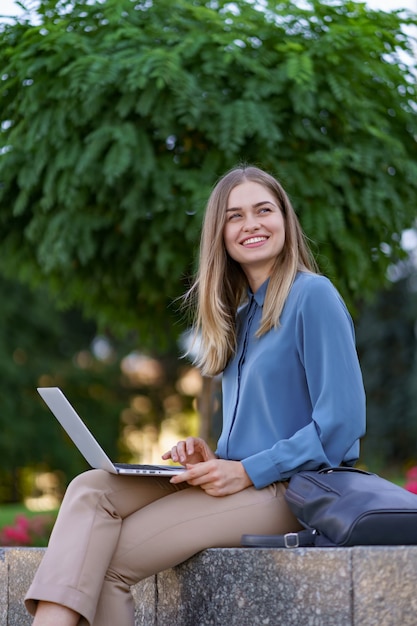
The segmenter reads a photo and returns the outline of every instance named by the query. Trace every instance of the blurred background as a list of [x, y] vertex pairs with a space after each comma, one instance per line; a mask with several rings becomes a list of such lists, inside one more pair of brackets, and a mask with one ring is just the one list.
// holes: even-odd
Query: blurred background
[[[308, 1], [140, 0], [46, 0], [23, 3], [2, 0], [0, 11], [0, 427], [0, 526], [9, 528], [0, 543], [44, 542], [67, 483], [88, 466], [36, 393], [36, 386], [60, 386], [111, 458], [118, 461], [155, 462], [178, 438], [200, 434], [215, 444], [221, 422], [221, 379], [204, 379], [183, 355], [190, 321], [181, 308], [180, 296], [186, 291], [194, 271], [201, 219], [211, 186], [219, 176], [239, 162], [253, 162], [277, 175], [290, 195], [323, 272], [336, 283], [354, 318], [368, 404], [368, 431], [362, 445], [360, 465], [403, 484], [417, 462], [417, 233], [416, 229], [417, 153], [416, 57], [416, 1]], [[53, 513], [44, 524], [27, 521], [45, 510]]]

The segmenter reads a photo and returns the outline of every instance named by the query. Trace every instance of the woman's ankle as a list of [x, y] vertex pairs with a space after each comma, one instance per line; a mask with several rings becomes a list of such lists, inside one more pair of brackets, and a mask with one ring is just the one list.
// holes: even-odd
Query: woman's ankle
[[79, 614], [71, 609], [55, 603], [44, 601], [40, 601], [38, 604], [34, 620], [32, 626], [59, 626], [77, 626], [80, 616]]

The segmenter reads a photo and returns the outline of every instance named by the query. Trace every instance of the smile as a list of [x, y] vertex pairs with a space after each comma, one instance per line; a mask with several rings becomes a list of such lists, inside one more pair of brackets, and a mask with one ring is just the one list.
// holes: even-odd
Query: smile
[[257, 237], [252, 237], [242, 242], [242, 245], [246, 246], [247, 245], [259, 243], [266, 241], [269, 238], [265, 236], [255, 236]]

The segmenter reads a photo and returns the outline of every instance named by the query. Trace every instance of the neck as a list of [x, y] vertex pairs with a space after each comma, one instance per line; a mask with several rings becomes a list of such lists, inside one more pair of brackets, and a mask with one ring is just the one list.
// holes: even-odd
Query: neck
[[269, 278], [270, 274], [263, 272], [248, 272], [244, 271], [251, 291], [255, 294], [265, 281]]

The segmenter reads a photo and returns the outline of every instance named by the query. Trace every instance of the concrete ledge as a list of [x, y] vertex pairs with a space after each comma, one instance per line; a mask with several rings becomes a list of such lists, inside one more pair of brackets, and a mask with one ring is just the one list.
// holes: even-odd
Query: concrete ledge
[[[253, 626], [257, 625], [284, 626], [415, 626], [417, 622], [417, 594], [414, 587], [417, 576], [417, 546], [390, 546], [384, 547], [270, 549], [212, 549], [204, 551], [181, 565], [144, 580], [133, 588], [136, 605], [136, 626]], [[16, 548], [2, 548], [0, 552], [0, 625], [11, 626], [30, 626], [31, 620], [23, 607], [23, 598], [44, 553], [44, 549]]]

